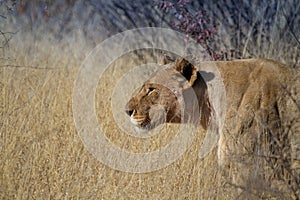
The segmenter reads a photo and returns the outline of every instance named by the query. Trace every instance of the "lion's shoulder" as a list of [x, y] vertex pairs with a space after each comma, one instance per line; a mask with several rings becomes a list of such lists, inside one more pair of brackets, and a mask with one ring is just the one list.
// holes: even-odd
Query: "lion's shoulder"
[[243, 94], [247, 92], [247, 90], [256, 90], [258, 93], [261, 89], [266, 90], [279, 91], [282, 86], [289, 83], [292, 78], [294, 73], [291, 67], [285, 65], [275, 61], [264, 59], [259, 58], [257, 59], [246, 59], [230, 61], [211, 62], [207, 62], [207, 64], [212, 64], [216, 65], [221, 75], [223, 81], [226, 88], [226, 91], [230, 92]]

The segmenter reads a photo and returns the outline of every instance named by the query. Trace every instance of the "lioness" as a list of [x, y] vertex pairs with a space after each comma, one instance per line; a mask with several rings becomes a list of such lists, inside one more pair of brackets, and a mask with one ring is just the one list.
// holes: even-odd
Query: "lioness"
[[[200, 63], [201, 66], [214, 64], [219, 71], [225, 87], [227, 108], [225, 122], [219, 138], [218, 148], [219, 154], [219, 162], [223, 165], [231, 166], [232, 171], [239, 170], [232, 165], [232, 160], [244, 161], [252, 155], [276, 157], [282, 155], [284, 159], [288, 159], [289, 152], [288, 143], [288, 138], [282, 128], [283, 123], [282, 119], [287, 115], [286, 110], [287, 105], [285, 101], [286, 97], [285, 90], [287, 84], [292, 76], [292, 72], [290, 68], [280, 63], [264, 59], [248, 59], [243, 60], [212, 62], [206, 62]], [[192, 113], [199, 113], [196, 117], [196, 121], [200, 122], [203, 128], [207, 129], [210, 123], [214, 110], [208, 95], [207, 84], [196, 66], [183, 58], [176, 60], [166, 59], [163, 64], [162, 70], [155, 73], [150, 79], [145, 82], [137, 94], [130, 99], [126, 106], [126, 112], [130, 117], [131, 121], [138, 131], [150, 130], [162, 123], [184, 123], [188, 120], [195, 117], [183, 117]], [[195, 94], [198, 105], [191, 101], [191, 91]], [[266, 161], [272, 163], [273, 159]], [[184, 112], [182, 112], [182, 106], [184, 106]], [[198, 112], [194, 111], [199, 108]]]

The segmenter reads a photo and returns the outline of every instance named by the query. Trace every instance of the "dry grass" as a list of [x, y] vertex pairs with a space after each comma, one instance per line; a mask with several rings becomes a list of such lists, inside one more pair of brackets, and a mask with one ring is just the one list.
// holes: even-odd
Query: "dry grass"
[[[232, 199], [235, 194], [236, 186], [230, 185], [229, 179], [223, 177], [216, 160], [216, 148], [203, 160], [198, 159], [200, 145], [204, 135], [202, 130], [198, 133], [190, 148], [178, 161], [160, 170], [148, 173], [140, 174], [127, 173], [114, 170], [100, 163], [84, 146], [75, 128], [72, 113], [72, 91], [80, 62], [72, 62], [65, 58], [59, 57], [48, 62], [47, 69], [43, 69], [44, 64], [39, 65], [35, 68], [21, 67], [1, 67], [1, 111], [2, 115], [1, 126], [1, 198], [6, 199], [60, 199], [64, 198], [71, 199], [75, 198], [86, 199], [203, 199], [217, 198], [222, 199]], [[116, 61], [105, 73], [97, 88], [97, 112], [99, 120], [105, 128], [108, 137], [112, 142], [120, 147], [133, 152], [153, 151], [167, 144], [173, 137], [177, 126], [167, 126], [167, 131], [155, 137], [148, 138], [147, 140], [133, 137], [121, 131], [115, 124], [110, 108], [110, 97], [117, 81], [130, 68], [141, 64], [150, 58], [141, 60], [137, 55], [132, 54], [123, 57]], [[30, 61], [24, 61], [25, 56], [15, 61], [16, 66], [30, 65]], [[125, 105], [126, 100], [119, 101]], [[154, 56], [153, 61], [158, 57]]]
[[[65, 58], [58, 57], [48, 62], [47, 69], [38, 69], [44, 67], [43, 63], [36, 68], [20, 67], [1, 67], [1, 137], [1, 199], [60, 199], [64, 198], [71, 199], [75, 198], [94, 199], [150, 199], [214, 198], [221, 190], [220, 185], [221, 179], [216, 172], [218, 171], [214, 152], [203, 162], [198, 160], [198, 151], [203, 135], [199, 134], [191, 147], [181, 159], [166, 168], [154, 172], [143, 174], [134, 174], [116, 171], [102, 164], [91, 155], [83, 145], [74, 125], [72, 113], [72, 92], [77, 70], [80, 63], [72, 62]], [[145, 143], [127, 135], [118, 130], [113, 123], [108, 122], [114, 120], [110, 116], [108, 121], [105, 125], [110, 131], [110, 139], [121, 146], [129, 142], [130, 146], [129, 150], [142, 149]], [[150, 148], [155, 149], [172, 139], [172, 131], [168, 137], [161, 135], [163, 141], [153, 138], [146, 143]], [[109, 112], [109, 103], [99, 104], [99, 117], [101, 121], [101, 114]], [[31, 61], [23, 61], [26, 57], [20, 56], [13, 65], [20, 66], [29, 66]], [[113, 89], [113, 85], [106, 87], [98, 87], [99, 93], [105, 96]], [[103, 84], [107, 78], [109, 83], [113, 83], [118, 76], [113, 79], [106, 75]], [[122, 65], [128, 64], [120, 61]]]
[[[43, 32], [38, 29], [33, 37], [30, 31], [14, 36], [10, 43], [10, 48], [5, 50], [8, 57], [1, 59], [0, 74], [0, 167], [0, 199], [234, 199], [238, 186], [234, 186], [228, 177], [224, 177], [217, 164], [216, 147], [203, 161], [197, 158], [204, 135], [201, 129], [197, 135], [191, 146], [182, 157], [172, 164], [162, 169], [148, 173], [138, 174], [121, 172], [110, 168], [97, 160], [87, 149], [82, 142], [74, 124], [72, 109], [72, 94], [76, 77], [81, 63], [85, 56], [93, 46], [85, 43], [87, 39], [79, 33], [58, 42], [51, 37], [43, 36]], [[106, 135], [112, 142], [120, 147], [133, 152], [152, 151], [167, 144], [174, 136], [177, 126], [167, 126], [164, 134], [149, 138], [147, 140], [133, 137], [122, 132], [115, 124], [110, 108], [110, 97], [116, 83], [122, 74], [131, 68], [144, 62], [139, 56], [131, 54], [117, 60], [104, 75], [97, 88], [96, 104], [98, 119], [107, 130]], [[291, 118], [295, 119], [290, 125], [293, 145], [295, 150], [293, 154], [299, 160], [298, 154], [300, 142], [298, 110], [291, 111]], [[271, 190], [273, 199], [296, 198], [289, 188], [284, 187], [278, 188], [280, 192]], [[280, 56], [284, 57], [290, 62], [298, 63], [297, 57], [299, 50], [293, 45], [291, 56], [279, 48], [273, 48], [280, 51]], [[248, 45], [239, 47], [248, 50], [256, 48], [252, 43], [261, 41], [249, 39]], [[257, 48], [255, 52], [250, 55], [262, 56], [261, 49]], [[277, 56], [276, 52], [267, 53], [266, 57]], [[146, 58], [157, 62], [157, 55]], [[299, 169], [299, 162], [294, 164], [293, 169]], [[273, 46], [280, 43], [272, 39]], [[232, 40], [225, 37], [224, 41]], [[260, 182], [255, 185], [261, 187]], [[295, 87], [300, 85], [299, 80]], [[120, 102], [125, 104], [126, 100]], [[300, 104], [297, 98], [296, 103]], [[87, 41], [92, 43], [97, 41]], [[259, 196], [250, 196], [255, 198]]]

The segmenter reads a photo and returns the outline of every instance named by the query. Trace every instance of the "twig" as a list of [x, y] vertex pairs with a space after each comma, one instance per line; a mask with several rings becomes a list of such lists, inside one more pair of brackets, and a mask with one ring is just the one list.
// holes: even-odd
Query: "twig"
[[[5, 41], [3, 44], [3, 46], [1, 47], [0, 48], [4, 48], [2, 47], [8, 46], [9, 41], [12, 39], [12, 35], [14, 35], [19, 31], [13, 32], [4, 32], [0, 30], [0, 35], [2, 35]], [[9, 34], [11, 36], [9, 38], [5, 35]]]
[[47, 69], [45, 70], [50, 69], [52, 70], [55, 69], [57, 70], [59, 68], [49, 68], [51, 67], [47, 68], [49, 67], [45, 68], [47, 67], [42, 67], [28, 66], [14, 65], [6, 64], [8, 65], [0, 65], [0, 67], [7, 68], [24, 68], [39, 69]]
[[291, 22], [291, 23], [289, 23], [287, 15], [284, 8], [282, 6], [282, 11], [286, 21], [287, 21], [287, 23], [288, 29], [298, 44], [298, 49], [300, 49], [300, 41], [299, 40], [292, 29], [291, 25], [290, 24], [294, 21], [294, 18]]

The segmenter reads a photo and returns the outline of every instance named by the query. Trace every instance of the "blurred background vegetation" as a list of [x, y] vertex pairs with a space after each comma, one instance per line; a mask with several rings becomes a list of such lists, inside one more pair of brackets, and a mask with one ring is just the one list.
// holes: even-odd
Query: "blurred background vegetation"
[[[94, 46], [106, 38], [117, 33], [130, 29], [144, 27], [174, 27], [173, 23], [176, 13], [166, 12], [157, 5], [162, 2], [167, 1], [149, 1], [145, 0], [137, 1], [98, 1], [94, 0], [80, 1], [73, 1], [69, 0], [61, 1], [53, 1], [55, 0], [43, 1], [32, 0], [26, 1], [2, 1], [0, 3], [0, 21], [2, 46], [7, 45], [7, 41], [14, 35], [21, 35], [25, 33], [30, 33], [32, 40], [40, 40], [43, 38], [48, 37], [56, 41], [65, 41], [64, 38], [73, 38], [76, 42], [76, 38], [80, 33], [85, 39], [85, 45]], [[200, 1], [191, 1], [185, 4], [184, 9], [189, 13], [196, 13], [200, 11], [206, 12], [209, 18], [214, 24], [218, 24], [217, 31], [218, 36], [216, 39], [214, 48], [219, 51], [229, 51], [233, 50], [236, 58], [260, 57], [274, 59], [295, 67], [299, 65], [300, 5], [298, 0], [248, 0], [236, 1], [232, 0]], [[181, 2], [187, 2], [183, 0]]]

